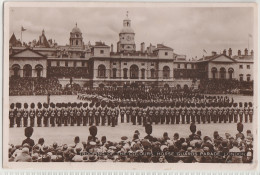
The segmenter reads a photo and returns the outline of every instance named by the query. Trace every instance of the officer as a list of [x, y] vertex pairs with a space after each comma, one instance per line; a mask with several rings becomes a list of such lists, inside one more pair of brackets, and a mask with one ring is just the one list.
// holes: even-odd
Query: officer
[[36, 111], [37, 121], [37, 125], [38, 127], [42, 127], [42, 115], [43, 117], [42, 108], [42, 104], [39, 102], [37, 105], [38, 109]]
[[30, 121], [30, 126], [33, 127], [34, 127], [35, 119], [35, 114], [36, 116], [35, 111], [34, 107], [35, 109], [35, 104], [33, 103], [31, 103], [30, 108], [31, 108], [29, 113]]
[[24, 103], [24, 107], [23, 116], [23, 121], [24, 127], [27, 127], [28, 125], [28, 120], [29, 116], [28, 109], [28, 104], [26, 103]]
[[10, 106], [9, 115], [10, 125], [9, 126], [10, 128], [14, 127], [14, 104], [13, 102]]

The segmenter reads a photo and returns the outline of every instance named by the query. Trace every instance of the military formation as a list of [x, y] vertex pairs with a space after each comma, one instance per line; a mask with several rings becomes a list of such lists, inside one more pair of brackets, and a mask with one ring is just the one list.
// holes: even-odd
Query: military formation
[[253, 121], [253, 106], [252, 102], [237, 103], [227, 98], [219, 99], [217, 97], [213, 97], [209, 100], [204, 101], [200, 100], [187, 101], [183, 100], [169, 101], [126, 101], [98, 100], [91, 97], [90, 102], [81, 103], [49, 103], [38, 103], [37, 106], [33, 103], [30, 104], [30, 109], [28, 103], [20, 104], [22, 103], [11, 104], [9, 113], [10, 127], [25, 127], [29, 126], [34, 127], [41, 127], [82, 126], [103, 125], [114, 127], [120, 123], [131, 123], [134, 125], [159, 124], [171, 124], [210, 123], [233, 123], [243, 122], [248, 123]]

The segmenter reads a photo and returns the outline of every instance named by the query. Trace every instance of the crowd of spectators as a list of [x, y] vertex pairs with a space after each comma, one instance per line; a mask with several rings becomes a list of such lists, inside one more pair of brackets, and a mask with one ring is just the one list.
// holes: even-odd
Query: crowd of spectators
[[[253, 159], [253, 136], [250, 130], [247, 130], [246, 135], [243, 134], [243, 124], [239, 123], [237, 125], [238, 134], [232, 136], [231, 134], [225, 132], [225, 137], [221, 137], [217, 131], [214, 131], [213, 135], [211, 136], [198, 130], [196, 130], [196, 125], [192, 123], [190, 126], [191, 135], [179, 138], [179, 133], [174, 133], [173, 139], [169, 137], [167, 132], [163, 133], [162, 137], [156, 137], [152, 136], [152, 125], [146, 125], [145, 130], [147, 134], [146, 136], [141, 136], [138, 130], [135, 131], [132, 139], [122, 135], [121, 140], [114, 142], [110, 141], [103, 135], [100, 140], [96, 137], [97, 133], [97, 126], [92, 126], [89, 128], [90, 134], [85, 142], [84, 138], [81, 143], [79, 136], [75, 136], [74, 144], [58, 144], [55, 142], [50, 145], [45, 144], [44, 138], [40, 138], [37, 144], [30, 138], [33, 132], [33, 128], [29, 127], [24, 129], [26, 138], [21, 145], [15, 145], [9, 144], [9, 161], [20, 162], [133, 162], [156, 163], [252, 163]], [[206, 134], [205, 137], [201, 134]]]
[[89, 73], [87, 68], [85, 67], [49, 67], [47, 72], [47, 76], [50, 77], [54, 77], [61, 78], [66, 77], [83, 78], [87, 78], [89, 77]]
[[202, 93], [211, 94], [239, 94], [241, 90], [246, 88], [249, 89], [253, 90], [253, 83], [251, 82], [242, 82], [238, 80], [217, 79], [206, 80], [206, 79], [204, 80], [200, 80], [200, 84], [199, 88]]
[[57, 78], [52, 78], [34, 77], [36, 78], [28, 77], [22, 77], [24, 78], [18, 77], [10, 77], [9, 82], [9, 92], [10, 96], [35, 95], [48, 95], [46, 94], [55, 95], [66, 95], [77, 94], [77, 92], [81, 90], [81, 88], [79, 84], [73, 83], [68, 83], [64, 89]]

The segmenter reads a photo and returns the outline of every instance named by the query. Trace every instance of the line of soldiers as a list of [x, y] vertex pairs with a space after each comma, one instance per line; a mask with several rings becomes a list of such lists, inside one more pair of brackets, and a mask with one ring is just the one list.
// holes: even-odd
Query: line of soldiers
[[207, 104], [194, 103], [183, 105], [185, 104], [173, 103], [162, 103], [155, 106], [151, 106], [144, 103], [109, 101], [100, 101], [102, 102], [80, 103], [50, 103], [50, 106], [46, 103], [37, 103], [37, 109], [35, 109], [35, 104], [31, 102], [30, 109], [28, 109], [28, 104], [24, 102], [24, 107], [22, 110], [22, 103], [11, 104], [9, 113], [10, 127], [14, 127], [15, 123], [19, 127], [23, 126], [25, 127], [29, 126], [34, 127], [36, 122], [36, 126], [40, 127], [45, 126], [45, 127], [52, 126], [52, 127], [59, 126], [79, 126], [106, 125], [114, 127], [120, 122], [122, 123], [126, 122], [135, 125], [158, 124], [175, 124], [204, 123], [218, 123], [245, 122], [245, 123], [253, 121], [253, 106], [252, 102], [239, 103], [230, 103], [227, 107], [226, 105], [222, 106], [220, 102], [218, 106], [217, 103], [213, 105]]

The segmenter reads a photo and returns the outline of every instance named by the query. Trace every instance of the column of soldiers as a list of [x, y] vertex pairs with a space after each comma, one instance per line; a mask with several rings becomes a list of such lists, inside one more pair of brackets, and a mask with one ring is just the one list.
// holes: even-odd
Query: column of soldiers
[[14, 127], [15, 125], [18, 127], [25, 127], [29, 126], [34, 127], [43, 127], [79, 126], [106, 125], [114, 127], [120, 122], [123, 123], [131, 123], [135, 125], [158, 124], [169, 124], [210, 123], [253, 122], [253, 105], [251, 102], [239, 103], [229, 102], [231, 103], [219, 103], [215, 102], [211, 103], [196, 103], [166, 102], [160, 102], [162, 103], [124, 101], [118, 102], [107, 101], [95, 102], [88, 103], [50, 103], [50, 106], [46, 103], [37, 103], [37, 110], [32, 102], [28, 110], [29, 105], [25, 102], [22, 109], [22, 103], [11, 104], [9, 113], [10, 127]]

